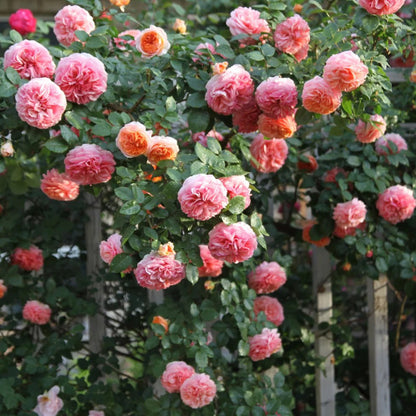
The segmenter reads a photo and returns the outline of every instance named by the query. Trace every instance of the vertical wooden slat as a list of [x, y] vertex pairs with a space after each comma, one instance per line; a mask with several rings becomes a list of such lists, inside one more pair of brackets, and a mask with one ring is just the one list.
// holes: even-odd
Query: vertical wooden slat
[[385, 275], [381, 275], [378, 280], [367, 279], [367, 298], [369, 314], [368, 319], [369, 365], [371, 416], [391, 416], [390, 401], [389, 370], [389, 358], [388, 315], [388, 301], [387, 297], [388, 291], [387, 278]]
[[103, 265], [99, 253], [99, 245], [102, 240], [101, 219], [101, 200], [86, 192], [84, 196], [86, 204], [86, 214], [88, 219], [85, 228], [85, 232], [87, 255], [87, 263], [86, 268], [87, 274], [91, 279], [91, 283], [90, 288], [93, 293], [94, 299], [98, 305], [100, 312], [93, 316], [89, 317], [89, 348], [94, 352], [99, 352], [101, 348], [101, 344], [105, 334], [105, 328], [104, 307], [104, 282], [96, 280], [99, 275], [99, 270]]
[[[333, 346], [332, 333], [328, 331], [319, 336], [316, 330], [315, 347], [316, 354], [324, 360], [323, 368], [316, 368], [316, 411], [318, 416], [335, 416], [335, 401], [336, 387], [334, 379]], [[317, 305], [316, 314], [316, 326], [324, 322], [330, 322], [332, 315], [332, 292], [331, 281], [329, 277], [331, 270], [331, 264], [329, 252], [323, 248], [314, 246], [312, 253], [313, 292], [316, 298]]]

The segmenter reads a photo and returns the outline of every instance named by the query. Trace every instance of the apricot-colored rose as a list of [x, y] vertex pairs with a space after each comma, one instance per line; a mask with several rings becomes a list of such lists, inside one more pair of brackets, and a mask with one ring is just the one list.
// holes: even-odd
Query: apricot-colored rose
[[371, 116], [369, 122], [365, 122], [360, 119], [355, 129], [356, 137], [357, 141], [364, 143], [371, 143], [375, 141], [379, 138], [385, 133], [386, 127], [386, 123], [381, 115], [376, 114]]
[[150, 58], [154, 56], [160, 56], [166, 54], [170, 47], [166, 32], [162, 28], [151, 25], [150, 27], [142, 31], [136, 38], [136, 47], [141, 54], [143, 58]]
[[149, 143], [146, 155], [150, 163], [156, 166], [158, 162], [162, 160], [175, 160], [177, 155], [179, 151], [177, 140], [171, 137], [167, 136], [153, 136], [149, 142]]
[[152, 135], [152, 131], [147, 131], [145, 126], [138, 122], [130, 122], [121, 128], [116, 139], [116, 145], [120, 150], [124, 156], [129, 158], [136, 157], [142, 155], [146, 153], [148, 149], [148, 145], [151, 139]]
[[315, 78], [305, 82], [302, 94], [302, 104], [304, 108], [310, 112], [325, 115], [334, 112], [341, 104], [342, 93], [338, 90], [333, 89], [325, 80], [318, 76], [313, 77]]
[[162, 326], [165, 330], [165, 333], [169, 332], [168, 331], [169, 325], [169, 321], [164, 318], [163, 317], [158, 315], [159, 316], [154, 316], [152, 322], [153, 324], [157, 324]]
[[258, 128], [261, 134], [269, 138], [276, 139], [284, 139], [289, 138], [293, 136], [297, 129], [297, 124], [293, 115], [276, 118], [269, 117], [264, 114], [260, 114], [258, 121]]
[[51, 169], [46, 172], [43, 176], [40, 187], [43, 193], [53, 200], [64, 201], [71, 201], [77, 198], [79, 194], [79, 184], [71, 180], [67, 174], [63, 173], [59, 173], [57, 169]]

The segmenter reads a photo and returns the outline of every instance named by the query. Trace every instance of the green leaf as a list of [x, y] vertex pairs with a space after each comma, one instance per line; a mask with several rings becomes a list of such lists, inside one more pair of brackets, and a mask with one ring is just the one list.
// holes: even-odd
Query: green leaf
[[195, 284], [196, 284], [199, 279], [198, 267], [194, 265], [190, 264], [187, 264], [186, 267], [186, 277], [188, 281], [194, 285]]
[[204, 81], [200, 79], [189, 76], [185, 78], [188, 84], [193, 90], [198, 91], [205, 91], [205, 81]]
[[298, 109], [295, 116], [296, 123], [300, 125], [304, 125], [309, 123], [312, 119], [313, 117], [313, 113], [312, 113], [301, 107], [301, 108]]
[[133, 197], [133, 193], [131, 189], [132, 188], [124, 187], [117, 187], [119, 188], [115, 188], [114, 192], [117, 197], [124, 201], [129, 201], [134, 199]]
[[245, 199], [242, 195], [238, 195], [231, 199], [227, 207], [227, 208], [232, 214], [236, 214], [237, 215], [243, 212], [245, 208]]
[[5, 71], [6, 76], [9, 81], [13, 84], [16, 85], [20, 85], [20, 84], [22, 80], [19, 74], [13, 67], [9, 66]]
[[18, 32], [15, 30], [11, 30], [9, 34], [10, 37], [13, 42], [16, 43], [21, 42], [23, 39], [19, 32]]
[[205, 351], [198, 351], [195, 355], [195, 359], [196, 363], [200, 370], [202, 370], [206, 368], [208, 364], [208, 357]]
[[193, 93], [188, 97], [187, 102], [188, 106], [194, 108], [202, 108], [206, 106], [205, 95], [201, 92], [195, 92], [197, 93]]
[[67, 151], [68, 150], [68, 146], [66, 142], [60, 137], [56, 137], [49, 140], [45, 143], [45, 147], [49, 150], [55, 153], [63, 153]]
[[350, 166], [357, 167], [361, 165], [361, 161], [359, 157], [351, 155], [347, 157], [347, 162]]
[[270, 45], [271, 44], [266, 43], [261, 46], [262, 52], [264, 56], [269, 57], [273, 56], [275, 53], [275, 48]]
[[208, 163], [209, 160], [212, 160], [213, 157], [215, 157], [214, 153], [210, 150], [206, 148], [202, 145], [200, 143], [196, 143], [195, 146], [195, 152], [199, 159], [204, 163]]
[[65, 114], [65, 119], [74, 127], [78, 129], [81, 129], [83, 126], [84, 122], [80, 116], [73, 111], [67, 111]]
[[94, 135], [101, 136], [108, 136], [112, 134], [112, 126], [107, 122], [103, 120], [99, 120], [96, 125], [92, 127], [91, 131]]
[[171, 96], [166, 99], [165, 106], [167, 112], [172, 112], [176, 111], [176, 103], [175, 99]]
[[350, 116], [353, 116], [353, 110], [352, 101], [345, 98], [342, 101], [342, 107], [345, 112]]
[[386, 260], [382, 257], [377, 257], [375, 263], [377, 270], [381, 273], [387, 272], [388, 268], [388, 266]]
[[188, 115], [188, 121], [189, 127], [193, 133], [204, 131], [207, 129], [210, 122], [210, 115], [208, 111], [192, 110], [191, 110]]
[[79, 140], [77, 135], [67, 126], [63, 125], [60, 129], [62, 137], [70, 146], [75, 145], [78, 141]]
[[133, 265], [133, 260], [131, 256], [129, 254], [125, 253], [121, 253], [121, 254], [116, 255], [111, 262], [110, 267], [110, 271], [115, 272], [113, 273], [118, 273], [122, 272]]
[[76, 37], [80, 40], [78, 41], [84, 42], [88, 40], [89, 36], [90, 35], [86, 32], [82, 30], [76, 30], [75, 33]]
[[254, 51], [246, 54], [246, 58], [247, 57], [252, 60], [260, 62], [260, 61], [264, 61], [265, 58], [264, 57], [262, 53], [258, 51]]
[[136, 214], [141, 211], [142, 208], [141, 207], [136, 201], [132, 200], [131, 200], [127, 202], [121, 207], [120, 212], [121, 214], [129, 216]]
[[235, 54], [231, 47], [228, 45], [224, 44], [216, 47], [215, 49], [217, 53], [222, 55], [225, 56], [226, 59], [233, 59], [235, 58]]

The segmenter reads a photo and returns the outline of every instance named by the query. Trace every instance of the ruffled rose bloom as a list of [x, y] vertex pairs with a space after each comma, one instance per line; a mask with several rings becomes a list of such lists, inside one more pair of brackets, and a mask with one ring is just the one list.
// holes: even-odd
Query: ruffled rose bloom
[[[226, 20], [226, 24], [229, 28], [232, 35], [235, 36], [243, 34], [250, 36], [239, 40], [242, 46], [256, 43], [257, 41], [251, 36], [270, 32], [270, 28], [266, 20], [260, 18], [260, 12], [249, 7], [239, 7], [231, 12], [230, 17]], [[263, 40], [261, 36], [259, 40]]]
[[139, 262], [134, 270], [134, 274], [139, 285], [146, 288], [156, 290], [161, 290], [177, 284], [185, 278], [185, 265], [175, 259], [174, 252], [167, 255], [161, 255], [157, 252], [153, 251], [149, 254], [148, 254]]
[[353, 198], [352, 200], [344, 203], [338, 203], [335, 207], [333, 213], [333, 218], [337, 226], [342, 228], [357, 227], [365, 221], [366, 213], [367, 212], [365, 204], [357, 198]]
[[12, 29], [15, 30], [23, 36], [29, 33], [34, 33], [36, 30], [36, 25], [37, 21], [30, 9], [18, 9], [15, 13], [11, 14], [9, 18], [9, 24]]
[[304, 155], [308, 160], [309, 161], [305, 161], [301, 159], [299, 159], [297, 163], [297, 167], [299, 170], [311, 173], [317, 170], [318, 168], [318, 163], [315, 157], [311, 155]]
[[167, 136], [153, 136], [149, 142], [149, 143], [146, 155], [150, 163], [156, 166], [158, 162], [162, 160], [175, 160], [179, 151], [177, 140], [171, 137]]
[[37, 246], [33, 245], [28, 249], [24, 249], [19, 247], [15, 249], [11, 256], [11, 264], [16, 265], [22, 269], [26, 271], [39, 271], [43, 266], [44, 261], [42, 251]]
[[50, 198], [54, 200], [63, 201], [71, 201], [77, 198], [79, 194], [79, 185], [75, 182], [71, 180], [67, 174], [63, 173], [59, 173], [57, 169], [51, 169], [46, 172], [41, 180], [40, 190]]
[[[308, 23], [303, 18], [296, 14], [278, 25], [277, 26], [274, 35], [275, 47], [285, 53], [295, 55], [295, 57], [299, 62], [306, 57], [310, 39], [310, 29]], [[306, 48], [306, 56], [304, 52]]]
[[123, 253], [121, 245], [121, 241], [122, 237], [119, 233], [115, 233], [107, 238], [109, 239], [101, 241], [99, 247], [100, 257], [105, 263], [110, 264], [115, 256], [119, 254]]
[[207, 133], [203, 132], [203, 131], [195, 133], [192, 135], [192, 139], [195, 143], [199, 143], [205, 147], [207, 147], [208, 136], [216, 139], [221, 142], [222, 140], [223, 142], [223, 137], [221, 133], [214, 131], [216, 130], [211, 130]]
[[251, 154], [258, 164], [252, 163], [253, 167], [258, 171], [262, 173], [273, 173], [278, 171], [282, 167], [286, 160], [288, 153], [288, 147], [285, 140], [281, 139], [274, 139], [266, 140], [262, 134], [258, 134], [254, 139], [250, 147]]
[[84, 144], [76, 147], [68, 152], [64, 160], [65, 167], [65, 171], [72, 180], [82, 185], [91, 185], [100, 183], [104, 183], [109, 181], [115, 169], [115, 161], [111, 152], [103, 149], [99, 146], [94, 144]]
[[302, 105], [307, 111], [324, 115], [332, 113], [341, 105], [341, 101], [342, 95], [341, 91], [333, 89], [325, 80], [318, 76], [313, 77], [315, 78], [305, 82], [302, 94]]
[[89, 34], [95, 29], [95, 24], [92, 16], [88, 12], [88, 11], [76, 5], [68, 5], [59, 10], [54, 19], [55, 21], [54, 32], [58, 41], [63, 45], [68, 47], [74, 42], [79, 40], [75, 33], [78, 29]]
[[[118, 37], [114, 38], [114, 41], [117, 47], [121, 50], [127, 50], [126, 45], [130, 45], [133, 49], [136, 45], [136, 40], [137, 36], [142, 32], [139, 30], [132, 29], [130, 30], [126, 30], [120, 33], [119, 33]], [[123, 37], [126, 37], [129, 36], [133, 38], [129, 40], [123, 39]]]
[[201, 221], [205, 221], [219, 214], [224, 207], [228, 204], [227, 190], [221, 181], [217, 179], [212, 175], [202, 174], [197, 174], [187, 178], [178, 192], [178, 200], [182, 210], [187, 216]]
[[9, 140], [8, 140], [1, 145], [0, 149], [0, 153], [2, 157], [11, 157], [13, 156], [15, 152], [12, 142]]
[[243, 196], [245, 201], [245, 205], [244, 210], [250, 205], [251, 201], [251, 195], [250, 184], [243, 175], [234, 175], [236, 176], [224, 177], [220, 178], [220, 180], [223, 184], [227, 190], [228, 196], [231, 199], [237, 196]]
[[180, 393], [181, 399], [183, 403], [190, 407], [195, 409], [203, 407], [211, 403], [215, 397], [216, 393], [216, 386], [214, 381], [207, 374], [203, 373], [196, 373], [185, 380], [180, 389]]
[[293, 136], [297, 129], [297, 124], [293, 115], [289, 115], [284, 117], [274, 118], [269, 117], [264, 114], [260, 114], [258, 121], [258, 128], [261, 134], [267, 137], [277, 139], [284, 139], [289, 138]]
[[261, 111], [268, 116], [274, 118], [278, 118], [290, 115], [294, 115], [298, 95], [295, 83], [289, 78], [283, 78], [279, 76], [271, 77], [260, 83], [255, 92], [255, 99]]
[[287, 279], [285, 270], [276, 262], [263, 262], [255, 268], [256, 269], [248, 274], [248, 286], [252, 289], [258, 294], [268, 294], [278, 290], [281, 286], [285, 284]]
[[145, 154], [147, 151], [149, 142], [151, 141], [152, 131], [147, 131], [145, 126], [139, 122], [130, 122], [122, 127], [119, 132], [116, 139], [116, 145], [125, 157], [130, 158], [139, 156]]
[[41, 44], [33, 40], [23, 40], [9, 47], [4, 54], [4, 69], [11, 67], [15, 69], [23, 79], [42, 78], [42, 77], [51, 78], [55, 71], [55, 64], [48, 50]]
[[29, 125], [41, 129], [47, 129], [55, 125], [60, 121], [65, 110], [67, 103], [64, 92], [60, 89], [58, 85], [53, 82], [48, 78], [34, 78], [27, 83], [21, 86], [18, 90], [15, 97], [16, 101], [16, 109], [20, 118]]
[[240, 110], [251, 101], [254, 90], [254, 83], [249, 73], [241, 65], [237, 64], [227, 69], [223, 74], [215, 75], [206, 83], [206, 90], [205, 99], [209, 107], [217, 113], [225, 115], [230, 115]]
[[331, 240], [328, 236], [322, 237], [321, 239], [317, 240], [312, 240], [310, 235], [310, 231], [312, 227], [316, 224], [316, 221], [312, 220], [313, 221], [307, 221], [304, 226], [302, 232], [302, 240], [308, 243], [313, 244], [319, 247], [324, 247], [330, 244]]
[[182, 361], [175, 361], [168, 363], [162, 375], [161, 380], [162, 385], [168, 393], [178, 393], [181, 387], [185, 380], [192, 376], [195, 372], [194, 368]]
[[136, 48], [141, 54], [143, 58], [150, 58], [154, 56], [160, 56], [166, 54], [171, 46], [168, 40], [166, 32], [162, 28], [151, 25], [150, 27], [142, 31], [136, 38]]
[[386, 123], [384, 119], [381, 115], [376, 114], [371, 116], [369, 122], [365, 122], [360, 120], [355, 128], [355, 132], [357, 141], [364, 143], [371, 143], [375, 141], [379, 138], [385, 133], [386, 127]]
[[60, 389], [58, 386], [53, 386], [48, 392], [44, 394], [37, 397], [38, 405], [32, 410], [39, 416], [56, 416], [58, 412], [62, 409], [63, 405], [63, 401], [58, 396]]
[[253, 361], [257, 361], [265, 359], [269, 357], [274, 353], [278, 352], [282, 348], [282, 343], [279, 334], [276, 329], [263, 328], [262, 332], [253, 336], [254, 337], [249, 338], [249, 356]]
[[416, 201], [413, 195], [413, 191], [405, 186], [400, 185], [396, 185], [388, 188], [378, 196], [378, 199], [376, 203], [376, 208], [378, 209], [379, 215], [392, 224], [396, 224], [412, 217], [416, 205]]
[[105, 413], [103, 411], [91, 410], [90, 410], [88, 414], [88, 416], [105, 416]]
[[400, 355], [400, 362], [404, 370], [416, 376], [416, 343], [414, 342], [410, 342], [401, 350]]
[[29, 321], [32, 323], [39, 325], [43, 325], [49, 322], [51, 315], [51, 310], [49, 306], [38, 301], [35, 300], [31, 301], [27, 301], [23, 308], [22, 314], [24, 319]]
[[323, 74], [324, 79], [335, 91], [344, 91], [348, 92], [354, 90], [364, 83], [368, 72], [368, 68], [353, 51], [345, 51], [340, 53], [332, 55], [327, 61], [324, 67]]
[[209, 233], [209, 240], [208, 247], [214, 257], [218, 259], [232, 263], [239, 263], [251, 258], [257, 247], [257, 240], [256, 235], [250, 226], [243, 222], [239, 222], [228, 225], [221, 223], [217, 224]]
[[[406, 140], [400, 135], [395, 133], [390, 133], [381, 137], [376, 141], [375, 145], [375, 149], [378, 154], [384, 156], [390, 154], [394, 154], [399, 152], [403, 150], [407, 150], [408, 148]], [[398, 150], [395, 150], [391, 147], [392, 142]]]
[[87, 53], [74, 53], [60, 60], [57, 67], [55, 77], [55, 81], [64, 92], [67, 100], [79, 104], [85, 104], [92, 101], [96, 101], [107, 89], [107, 74], [103, 63], [97, 58]]
[[258, 119], [261, 113], [259, 108], [254, 97], [254, 95], [249, 102], [243, 107], [238, 111], [232, 114], [232, 120], [233, 126], [238, 127], [238, 133], [249, 133], [254, 132], [258, 130]]
[[284, 320], [284, 312], [283, 307], [279, 301], [275, 298], [266, 295], [264, 296], [260, 296], [255, 299], [253, 309], [255, 315], [257, 316], [260, 312], [264, 312], [268, 321], [272, 322], [277, 327], [281, 325]]
[[199, 277], [217, 277], [222, 274], [223, 261], [217, 259], [213, 257], [207, 245], [199, 245], [200, 252], [200, 256], [203, 262], [203, 266], [198, 267]]
[[357, 229], [364, 231], [366, 228], [366, 222], [364, 221], [356, 227], [349, 227], [343, 228], [345, 227], [340, 227], [336, 225], [333, 231], [333, 235], [339, 238], [344, 238], [347, 236], [354, 236], [356, 233]]
[[368, 13], [380, 16], [385, 15], [392, 14], [398, 11], [404, 4], [406, 0], [359, 0], [359, 3]]
[[0, 299], [4, 297], [4, 296], [7, 291], [7, 286], [4, 285], [4, 282], [1, 278], [0, 281]]

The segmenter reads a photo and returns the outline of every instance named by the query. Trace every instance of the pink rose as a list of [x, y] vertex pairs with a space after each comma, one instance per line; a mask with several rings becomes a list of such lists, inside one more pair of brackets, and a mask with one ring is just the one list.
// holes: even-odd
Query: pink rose
[[[121, 50], [127, 50], [126, 45], [130, 45], [130, 47], [135, 48], [136, 44], [136, 40], [137, 36], [142, 32], [140, 30], [136, 30], [132, 29], [133, 30], [126, 30], [119, 33], [118, 37], [114, 38], [114, 41], [117, 47]], [[126, 40], [121, 37], [127, 37], [129, 36], [134, 38], [130, 40]]]
[[249, 338], [249, 356], [253, 361], [257, 361], [265, 359], [269, 357], [274, 353], [280, 350], [282, 346], [280, 335], [277, 331], [277, 329], [273, 329], [263, 328], [262, 332], [253, 336], [254, 337]]
[[[296, 14], [294, 16], [287, 19], [283, 22], [277, 25], [274, 35], [275, 47], [283, 52], [297, 56], [298, 63], [299, 62], [306, 57], [309, 46], [310, 36], [310, 29], [308, 23], [303, 18]], [[306, 48], [306, 54], [304, 53]]]
[[[394, 154], [399, 152], [403, 150], [407, 150], [408, 148], [406, 140], [400, 135], [395, 133], [389, 133], [376, 140], [375, 147], [376, 152], [380, 155]], [[393, 150], [390, 143], [392, 143], [396, 146], [397, 150]]]
[[250, 7], [239, 7], [231, 12], [230, 17], [226, 20], [226, 24], [229, 28], [232, 35], [235, 36], [243, 34], [250, 35], [246, 38], [240, 39], [240, 43], [247, 45], [256, 43], [256, 40], [251, 37], [254, 35], [258, 35], [262, 33], [270, 33], [270, 28], [266, 20], [260, 18], [260, 13]]
[[40, 188], [49, 198], [60, 201], [71, 201], [77, 198], [79, 194], [79, 185], [75, 182], [71, 180], [67, 174], [58, 172], [57, 169], [51, 169], [46, 172], [41, 180]]
[[148, 254], [139, 262], [134, 270], [134, 274], [139, 285], [146, 288], [156, 290], [166, 289], [167, 288], [178, 283], [185, 278], [185, 265], [175, 259], [173, 255], [161, 255], [156, 252], [152, 252]]
[[376, 203], [376, 208], [378, 209], [379, 215], [392, 224], [396, 224], [412, 217], [416, 205], [416, 201], [413, 195], [413, 191], [412, 190], [401, 185], [396, 185], [388, 188], [378, 196], [378, 199]]
[[36, 245], [31, 245], [30, 249], [24, 249], [19, 247], [15, 249], [11, 256], [11, 264], [16, 265], [22, 269], [26, 271], [39, 271], [43, 266], [44, 261], [42, 251]]
[[192, 376], [195, 372], [194, 368], [182, 361], [174, 361], [167, 364], [166, 368], [162, 375], [161, 380], [162, 386], [170, 393], [178, 393], [182, 385], [188, 378]]
[[195, 143], [199, 143], [205, 147], [207, 147], [207, 141], [208, 137], [214, 138], [221, 142], [222, 140], [223, 142], [223, 137], [220, 133], [215, 131], [216, 130], [210, 130], [206, 135], [204, 131], [195, 133], [192, 135], [192, 139]]
[[366, 212], [367, 212], [365, 204], [357, 198], [353, 198], [352, 200], [344, 203], [338, 203], [334, 209], [333, 214], [333, 218], [337, 226], [343, 228], [357, 227], [365, 221]]
[[345, 51], [340, 53], [332, 55], [327, 61], [324, 67], [323, 74], [324, 79], [335, 91], [344, 91], [348, 92], [354, 90], [364, 83], [368, 72], [368, 68], [353, 51]]
[[243, 175], [234, 175], [236, 176], [224, 177], [219, 179], [225, 187], [227, 191], [229, 199], [235, 198], [233, 197], [238, 196], [243, 196], [245, 200], [245, 205], [244, 210], [250, 205], [251, 199], [251, 195], [250, 184]]
[[154, 165], [157, 165], [159, 161], [164, 160], [175, 160], [179, 151], [179, 147], [176, 139], [168, 136], [153, 136], [149, 142], [147, 150], [145, 154], [147, 157], [149, 162]]
[[416, 343], [414, 342], [410, 342], [401, 350], [400, 355], [400, 362], [404, 370], [416, 376]]
[[269, 296], [258, 296], [254, 301], [254, 305], [253, 310], [256, 316], [262, 311], [266, 316], [267, 320], [271, 322], [278, 327], [284, 320], [284, 312], [283, 307], [277, 299]]
[[392, 14], [398, 11], [404, 4], [406, 0], [359, 0], [359, 3], [365, 10], [371, 14], [378, 15], [378, 16]]
[[217, 259], [213, 257], [207, 245], [199, 245], [200, 252], [200, 256], [203, 262], [203, 266], [198, 267], [199, 277], [217, 277], [222, 274], [223, 261]]
[[238, 127], [238, 133], [249, 133], [254, 132], [258, 129], [257, 125], [259, 116], [261, 112], [253, 96], [247, 104], [238, 111], [232, 114], [232, 120], [233, 126]]
[[225, 115], [230, 115], [240, 110], [251, 101], [254, 88], [254, 84], [249, 73], [240, 65], [237, 64], [232, 66], [221, 74], [215, 75], [207, 82], [205, 98], [209, 107], [217, 113]]
[[107, 89], [107, 75], [103, 63], [98, 59], [87, 53], [74, 53], [60, 60], [57, 67], [55, 77], [55, 81], [60, 87], [64, 91], [65, 95], [69, 101], [79, 104], [85, 104], [92, 101], [96, 101]]
[[9, 18], [9, 24], [12, 29], [17, 31], [23, 36], [29, 33], [34, 33], [36, 30], [36, 25], [37, 21], [30, 9], [18, 9], [15, 13], [11, 14]]
[[250, 226], [243, 222], [239, 222], [228, 225], [221, 223], [217, 224], [209, 233], [209, 240], [208, 247], [214, 257], [218, 259], [232, 263], [238, 263], [251, 258], [257, 246], [257, 240], [256, 235]]
[[216, 387], [215, 383], [207, 374], [203, 373], [200, 374], [196, 373], [185, 380], [180, 389], [180, 394], [182, 402], [193, 409], [200, 408], [209, 404], [212, 402], [216, 394]]
[[341, 105], [341, 101], [342, 95], [341, 91], [333, 89], [325, 80], [318, 76], [313, 77], [315, 78], [305, 82], [302, 94], [302, 105], [307, 111], [324, 115], [332, 113]]
[[95, 28], [95, 24], [92, 16], [88, 12], [87, 10], [75, 5], [68, 5], [59, 10], [54, 19], [55, 19], [54, 32], [58, 41], [63, 45], [68, 47], [74, 42], [79, 40], [74, 31], [80, 30], [90, 34]]
[[258, 128], [261, 134], [267, 137], [274, 139], [284, 139], [289, 138], [293, 136], [297, 129], [297, 124], [294, 115], [289, 115], [284, 117], [274, 118], [269, 117], [264, 114], [260, 114], [258, 121]]
[[281, 286], [285, 284], [287, 279], [285, 270], [276, 262], [263, 262], [255, 268], [256, 269], [248, 274], [248, 286], [252, 289], [258, 294], [268, 294], [278, 290]]
[[33, 40], [24, 40], [13, 45], [7, 49], [4, 55], [4, 69], [11, 67], [15, 69], [23, 79], [42, 78], [42, 77], [51, 78], [55, 71], [55, 64], [48, 50], [41, 44]]
[[255, 92], [255, 99], [261, 111], [268, 116], [274, 118], [278, 118], [288, 116], [294, 114], [298, 95], [295, 83], [289, 78], [283, 78], [279, 76], [271, 77], [260, 83]]
[[110, 264], [115, 256], [123, 252], [121, 245], [121, 241], [122, 237], [120, 234], [116, 233], [109, 236], [107, 240], [101, 241], [99, 248], [101, 258], [105, 263]]
[[37, 399], [38, 403], [33, 411], [39, 416], [56, 416], [58, 412], [62, 409], [63, 405], [63, 401], [58, 396], [60, 389], [58, 386], [54, 386], [45, 394], [39, 395]]
[[112, 153], [94, 144], [82, 144], [84, 145], [77, 146], [68, 152], [64, 160], [66, 174], [74, 181], [82, 185], [90, 185], [108, 182], [111, 178], [112, 174], [115, 169], [115, 161]]
[[379, 138], [385, 133], [386, 127], [386, 123], [381, 115], [375, 114], [370, 117], [370, 122], [365, 122], [360, 119], [355, 129], [356, 137], [357, 141], [364, 143], [370, 143], [375, 141]]
[[34, 300], [32, 301], [27, 301], [23, 309], [22, 313], [24, 319], [29, 321], [32, 323], [39, 325], [43, 325], [49, 322], [51, 315], [51, 310], [49, 306], [40, 302]]
[[263, 135], [259, 133], [254, 139], [250, 147], [251, 154], [258, 164], [252, 163], [256, 170], [262, 173], [273, 173], [278, 171], [282, 167], [286, 160], [288, 153], [288, 147], [284, 139], [264, 139]]
[[160, 56], [166, 54], [170, 48], [170, 44], [168, 40], [166, 32], [162, 28], [152, 25], [150, 27], [140, 32], [135, 39], [137, 49], [141, 54], [142, 58], [150, 58], [154, 56]]
[[228, 204], [227, 190], [221, 181], [217, 179], [212, 175], [200, 174], [188, 177], [184, 182], [178, 193], [178, 200], [181, 206], [182, 211], [189, 217], [194, 218], [198, 220], [205, 221], [219, 214], [224, 207]]
[[34, 78], [27, 83], [21, 86], [18, 90], [15, 97], [16, 101], [16, 109], [21, 120], [34, 127], [41, 129], [47, 129], [57, 124], [61, 119], [67, 104], [65, 95], [58, 85], [53, 82], [48, 78]]

